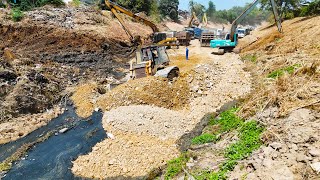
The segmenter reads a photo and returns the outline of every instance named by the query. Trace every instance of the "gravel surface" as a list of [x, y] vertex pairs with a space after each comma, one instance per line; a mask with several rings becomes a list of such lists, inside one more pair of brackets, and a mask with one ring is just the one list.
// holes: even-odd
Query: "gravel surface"
[[114, 109], [105, 113], [103, 119], [107, 131], [114, 132], [115, 130], [127, 133], [135, 133], [139, 134], [143, 133], [158, 137], [161, 139], [177, 139], [187, 132], [190, 128], [194, 128], [189, 120], [184, 118], [184, 116], [182, 113], [163, 108], [143, 105], [136, 106], [125, 106]]

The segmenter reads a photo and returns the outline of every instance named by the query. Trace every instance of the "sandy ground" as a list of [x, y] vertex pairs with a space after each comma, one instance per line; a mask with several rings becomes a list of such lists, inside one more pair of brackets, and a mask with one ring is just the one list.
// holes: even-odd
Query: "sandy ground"
[[[142, 106], [124, 106], [113, 109], [105, 113], [103, 123], [107, 132], [114, 135], [116, 139], [107, 139], [95, 146], [93, 151], [87, 155], [81, 156], [75, 161], [72, 170], [75, 175], [83, 177], [97, 178], [132, 177], [132, 178], [145, 177], [156, 167], [160, 167], [166, 164], [167, 161], [179, 155], [177, 144], [179, 138], [192, 130], [205, 114], [214, 112], [224, 104], [239, 97], [244, 95], [250, 91], [250, 75], [242, 70], [243, 66], [238, 55], [232, 54], [227, 54], [224, 56], [212, 56], [210, 48], [200, 48], [198, 41], [193, 41], [190, 47], [191, 57], [189, 61], [180, 58], [184, 56], [184, 48], [177, 50], [170, 50], [169, 53], [173, 64], [188, 64], [182, 67], [181, 72], [185, 76], [179, 77], [187, 80], [189, 87], [189, 104], [180, 110], [176, 110], [152, 106], [152, 101]], [[123, 163], [129, 161], [133, 156], [127, 155], [130, 151], [136, 153], [135, 157], [136, 163]], [[121, 166], [110, 164], [111, 159], [117, 159]], [[123, 139], [128, 139], [129, 142], [133, 142], [129, 147], [124, 144]], [[147, 145], [152, 144], [154, 146], [138, 146], [142, 143]], [[155, 149], [160, 152], [155, 158]], [[148, 92], [152, 93], [156, 91], [151, 88]], [[134, 142], [135, 138], [139, 138], [139, 143]], [[171, 147], [172, 151], [168, 151], [168, 147]], [[109, 147], [107, 152], [105, 149]]]
[[13, 119], [13, 120], [7, 122], [1, 123], [0, 130], [0, 144], [4, 144], [8, 142], [16, 140], [23, 137], [27, 135], [33, 131], [45, 125], [51, 120], [54, 118], [58, 117], [63, 111], [64, 110], [58, 107], [54, 108], [47, 111], [47, 112], [30, 115], [25, 116]]

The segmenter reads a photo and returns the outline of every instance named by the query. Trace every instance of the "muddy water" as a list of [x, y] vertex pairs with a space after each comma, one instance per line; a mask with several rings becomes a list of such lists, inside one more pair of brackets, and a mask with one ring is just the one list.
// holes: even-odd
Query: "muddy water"
[[[106, 138], [106, 134], [102, 126], [102, 113], [96, 111], [90, 118], [84, 119], [80, 119], [75, 113], [74, 108], [70, 108], [66, 112], [50, 122], [47, 126], [43, 127], [23, 138], [0, 147], [0, 160], [2, 161], [11, 155], [23, 144], [35, 141], [40, 136], [48, 132], [54, 132], [55, 134], [50, 137], [45, 141], [34, 146], [27, 153], [27, 155], [17, 162], [14, 163], [12, 168], [2, 179], [81, 179], [78, 177], [74, 177], [71, 171], [72, 163], [78, 156], [90, 152], [92, 147], [97, 143]], [[64, 133], [58, 133], [59, 130], [65, 127], [69, 127], [68, 131]]]

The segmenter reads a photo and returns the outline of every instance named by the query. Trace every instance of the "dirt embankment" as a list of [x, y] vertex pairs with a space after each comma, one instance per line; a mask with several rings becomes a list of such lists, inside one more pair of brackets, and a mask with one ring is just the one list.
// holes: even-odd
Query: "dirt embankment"
[[319, 68], [320, 46], [319, 42], [314, 39], [320, 35], [320, 17], [306, 17], [285, 21], [283, 24], [283, 33], [278, 33], [274, 27], [266, 27], [254, 32], [252, 36], [244, 39], [241, 46], [244, 47], [242, 56], [253, 76], [255, 85], [254, 90], [245, 101], [239, 115], [256, 119], [266, 127], [266, 132], [263, 138], [266, 143], [266, 145], [238, 165], [234, 172], [230, 174], [230, 178], [239, 178], [245, 176], [249, 179], [319, 179], [320, 165], [320, 147], [319, 143], [320, 137], [319, 131], [320, 89], [320, 73]]
[[[0, 124], [7, 128], [1, 129], [1, 136], [7, 140], [1, 139], [1, 142], [5, 142], [22, 137], [31, 132], [35, 128], [28, 128], [33, 125], [29, 118], [15, 119], [22, 116], [27, 117], [34, 117], [31, 115], [42, 116], [46, 116], [46, 110], [51, 109], [60, 102], [62, 98], [67, 97], [73, 90], [67, 87], [77, 86], [80, 82], [90, 80], [103, 84], [111, 83], [124, 75], [126, 62], [133, 50], [124, 31], [116, 19], [112, 18], [109, 12], [103, 12], [105, 15], [91, 8], [61, 8], [44, 7], [32, 11], [26, 12], [24, 18], [21, 22], [15, 23], [10, 20], [10, 12], [1, 8], [0, 31], [0, 99], [1, 119], [0, 123], [8, 123], [20, 122], [27, 127], [21, 130], [20, 125], [8, 129], [8, 126]], [[130, 28], [134, 29], [133, 34], [137, 35], [141, 33], [147, 36], [152, 31], [145, 26], [127, 19], [128, 25]], [[42, 122], [46, 122], [54, 116], [49, 116], [50, 118]], [[43, 125], [47, 123], [38, 123]]]

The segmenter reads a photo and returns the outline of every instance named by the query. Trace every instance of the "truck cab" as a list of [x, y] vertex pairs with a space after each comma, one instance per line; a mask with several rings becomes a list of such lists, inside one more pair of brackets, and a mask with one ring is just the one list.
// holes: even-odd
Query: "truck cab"
[[246, 30], [244, 29], [239, 29], [241, 28], [237, 29], [237, 33], [239, 38], [244, 38], [246, 35]]

